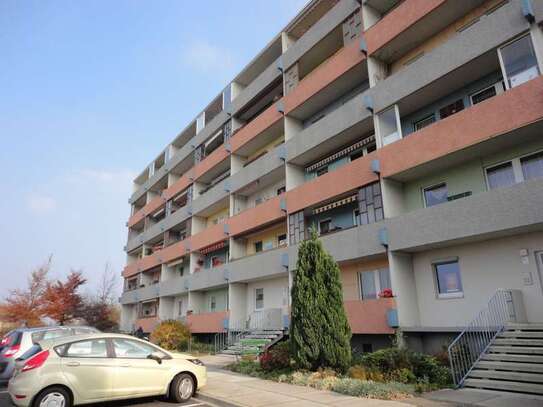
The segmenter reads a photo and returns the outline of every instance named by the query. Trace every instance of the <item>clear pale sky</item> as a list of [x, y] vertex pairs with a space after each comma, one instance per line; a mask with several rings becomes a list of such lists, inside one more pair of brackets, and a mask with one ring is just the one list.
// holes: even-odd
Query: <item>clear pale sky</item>
[[170, 0], [95, 0], [91, 1], [53, 0], [0, 0], [0, 165], [2, 192], [0, 200], [0, 298], [10, 289], [24, 285], [30, 271], [53, 254], [53, 277], [62, 277], [71, 269], [82, 269], [92, 284], [101, 273], [107, 261], [120, 276], [125, 260], [123, 249], [127, 234], [125, 223], [129, 214], [128, 200], [133, 179], [175, 136], [284, 26], [308, 0], [212, 0], [208, 1]]

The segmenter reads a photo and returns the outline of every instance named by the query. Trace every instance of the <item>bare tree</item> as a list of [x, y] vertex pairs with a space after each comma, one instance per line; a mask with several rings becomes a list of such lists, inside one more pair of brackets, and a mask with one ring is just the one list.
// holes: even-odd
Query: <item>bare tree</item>
[[98, 283], [97, 292], [97, 299], [99, 303], [111, 305], [115, 302], [115, 291], [117, 287], [118, 280], [108, 261], [105, 265], [104, 270]]

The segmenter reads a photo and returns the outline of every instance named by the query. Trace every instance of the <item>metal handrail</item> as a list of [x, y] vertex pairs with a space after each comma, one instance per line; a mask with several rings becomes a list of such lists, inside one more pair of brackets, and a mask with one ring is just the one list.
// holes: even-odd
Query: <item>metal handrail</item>
[[512, 290], [498, 289], [495, 294], [491, 297], [485, 308], [479, 312], [476, 316], [448, 347], [448, 352], [452, 375], [456, 386], [460, 387], [475, 365], [487, 350], [496, 336], [504, 330], [506, 323], [515, 319], [515, 310], [513, 301]]

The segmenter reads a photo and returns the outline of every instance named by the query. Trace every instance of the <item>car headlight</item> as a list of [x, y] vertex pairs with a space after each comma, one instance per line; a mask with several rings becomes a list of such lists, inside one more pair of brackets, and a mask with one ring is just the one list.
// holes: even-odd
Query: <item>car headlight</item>
[[186, 359], [190, 362], [196, 365], [200, 366], [204, 366], [204, 364], [201, 360], [197, 359]]

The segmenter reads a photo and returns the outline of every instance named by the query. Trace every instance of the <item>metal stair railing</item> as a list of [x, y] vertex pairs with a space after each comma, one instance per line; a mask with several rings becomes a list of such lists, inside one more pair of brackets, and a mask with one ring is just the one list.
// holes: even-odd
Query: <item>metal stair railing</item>
[[455, 339], [448, 347], [448, 352], [453, 379], [456, 386], [461, 387], [464, 381], [480, 358], [487, 350], [497, 335], [503, 331], [506, 323], [515, 319], [515, 310], [513, 300], [512, 291], [505, 289], [498, 289], [495, 294], [491, 297], [487, 304]]

